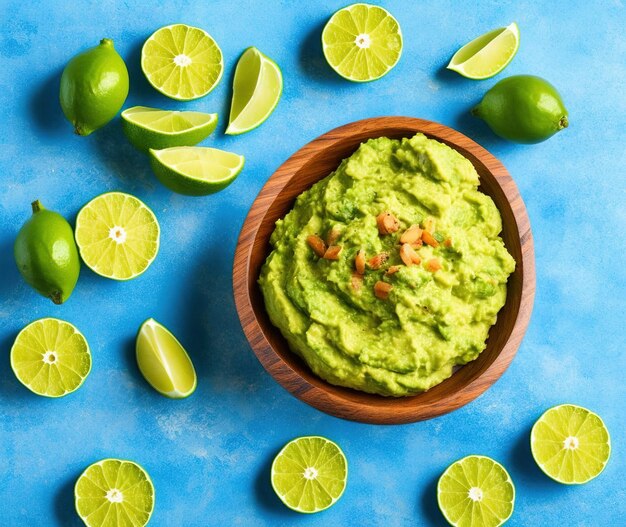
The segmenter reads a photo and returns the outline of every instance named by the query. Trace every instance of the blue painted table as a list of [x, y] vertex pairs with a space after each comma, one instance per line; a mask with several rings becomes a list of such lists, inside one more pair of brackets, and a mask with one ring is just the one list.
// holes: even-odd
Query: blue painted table
[[[593, 3], [581, 1], [456, 2], [398, 0], [385, 2], [401, 23], [405, 39], [403, 59], [387, 77], [364, 86], [343, 81], [326, 66], [318, 41], [324, 22], [345, 1], [273, 2], [223, 0], [208, 2], [112, 2], [26, 2], [2, 0], [0, 103], [2, 109], [0, 219], [0, 524], [4, 526], [78, 526], [73, 508], [73, 483], [85, 466], [105, 456], [135, 459], [150, 472], [156, 487], [156, 506], [151, 525], [172, 527], [218, 525], [442, 525], [435, 494], [437, 477], [451, 461], [473, 452], [492, 456], [508, 467], [518, 490], [512, 526], [626, 526], [625, 455], [624, 321], [626, 286], [625, 138], [626, 104], [626, 10], [619, 0]], [[237, 236], [249, 206], [268, 177], [292, 152], [323, 132], [352, 120], [379, 115], [410, 115], [438, 121], [464, 132], [497, 155], [515, 178], [529, 210], [536, 243], [537, 296], [531, 325], [515, 360], [501, 380], [479, 399], [448, 416], [406, 426], [373, 426], [343, 421], [323, 414], [294, 399], [268, 376], [250, 351], [239, 325], [232, 298], [231, 269]], [[207, 143], [246, 155], [246, 169], [231, 187], [213, 197], [189, 198], [173, 194], [156, 182], [145, 157], [126, 143], [118, 119], [88, 138], [74, 136], [57, 103], [59, 74], [70, 57], [104, 37], [112, 38], [131, 71], [131, 90], [126, 104], [218, 112], [223, 123]], [[75, 294], [60, 308], [34, 293], [19, 277], [12, 258], [12, 243], [35, 198], [73, 221], [79, 208], [96, 194], [117, 189], [135, 194], [155, 210], [162, 228], [161, 252], [149, 271], [125, 284], [102, 279], [83, 267]], [[529, 451], [529, 427], [550, 405], [575, 402], [597, 411], [606, 421], [613, 438], [613, 456], [602, 476], [583, 487], [567, 487], [552, 482], [536, 468]], [[9, 350], [18, 331], [33, 319], [52, 315], [74, 322], [91, 342], [94, 368], [81, 390], [55, 401], [33, 395], [19, 384], [9, 368]], [[141, 44], [156, 28], [176, 21], [197, 25], [209, 31], [225, 52], [226, 70], [220, 86], [206, 98], [183, 105], [166, 99], [148, 85], [139, 68]], [[498, 78], [517, 73], [533, 73], [551, 80], [561, 92], [571, 115], [571, 128], [541, 145], [519, 146], [499, 140], [467, 111]], [[282, 506], [268, 484], [271, 459], [288, 439], [305, 434], [324, 434], [341, 444], [351, 464], [347, 493], [335, 507], [317, 516], [298, 516]], [[285, 90], [277, 110], [261, 128], [241, 137], [224, 137], [234, 65], [241, 51], [254, 44], [283, 67]], [[188, 348], [200, 378], [197, 392], [185, 401], [170, 401], [158, 395], [143, 381], [134, 361], [134, 335], [141, 322], [150, 315], [167, 325]], [[519, 54], [500, 77], [482, 82], [469, 81], [443, 69], [453, 52], [472, 37], [517, 20], [522, 37]]]

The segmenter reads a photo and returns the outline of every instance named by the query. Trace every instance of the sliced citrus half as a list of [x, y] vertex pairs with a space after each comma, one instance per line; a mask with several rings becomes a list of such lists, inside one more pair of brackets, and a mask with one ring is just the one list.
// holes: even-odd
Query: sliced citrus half
[[401, 28], [396, 19], [383, 7], [362, 3], [357, 3], [341, 9], [333, 14], [323, 29], [322, 36], [323, 52], [328, 63], [340, 76], [355, 82], [364, 82], [376, 80], [387, 74], [397, 63], [401, 57], [403, 44]]
[[533, 457], [543, 472], [558, 482], [566, 484], [582, 484], [594, 479], [604, 470], [611, 453], [610, 436], [604, 423], [598, 415], [582, 407], [570, 404], [564, 404], [548, 409], [535, 423], [531, 432], [531, 449]]
[[210, 114], [201, 112], [164, 110], [140, 106], [136, 106], [125, 110], [121, 113], [123, 129], [131, 144], [141, 151], [147, 152], [150, 148], [159, 149], [177, 146], [192, 146], [202, 141], [214, 131], [218, 122], [218, 117], [216, 113]]
[[269, 117], [276, 107], [282, 94], [283, 82], [281, 70], [276, 63], [253, 46], [244, 51], [237, 64], [233, 84], [233, 94], [229, 119], [229, 124], [225, 132], [226, 134], [235, 135], [247, 132], [259, 126]]
[[80, 254], [86, 265], [99, 275], [116, 280], [129, 280], [143, 273], [156, 257], [159, 247], [160, 228], [154, 213], [139, 199], [131, 195], [120, 192], [110, 192], [94, 198], [80, 210], [77, 217], [75, 235]]
[[36, 394], [49, 397], [61, 397], [78, 389], [90, 373], [92, 361], [88, 343], [80, 331], [73, 324], [54, 318], [44, 318], [31, 323], [21, 330], [12, 346], [10, 356], [11, 367], [19, 381]]
[[178, 399], [187, 397], [195, 391], [197, 383], [196, 371], [185, 349], [169, 330], [152, 318], [143, 323], [138, 332], [136, 342], [136, 357], [139, 368], [146, 381], [158, 392], [170, 398]]
[[471, 455], [457, 461], [450, 465], [440, 477], [437, 487], [437, 496], [439, 507], [446, 520], [455, 527], [497, 527], [505, 523], [513, 513], [515, 497], [515, 489], [512, 481], [508, 473], [501, 464], [488, 457], [476, 455]]
[[447, 68], [456, 72], [468, 78], [476, 80], [486, 79], [494, 76], [503, 70], [511, 61], [518, 51], [520, 35], [518, 25], [514, 22], [508, 26], [491, 31], [476, 38], [458, 50], [452, 58]]
[[211, 36], [204, 30], [183, 24], [175, 24], [160, 28], [147, 39], [143, 46], [141, 56], [141, 68], [147, 79], [153, 87], [168, 97], [178, 100], [191, 100], [204, 96], [215, 88], [223, 74], [223, 56], [220, 48]]
[[104, 459], [89, 466], [81, 475], [76, 482], [74, 490], [76, 511], [87, 527], [142, 527], [148, 524], [154, 507], [155, 497], [155, 492], [153, 484], [148, 474], [140, 465], [131, 461], [115, 459]]
[[153, 170], [159, 181], [172, 190], [185, 195], [200, 196], [211, 194], [221, 190], [233, 182], [244, 166], [245, 159], [242, 155], [207, 147], [175, 147], [161, 150], [150, 150], [150, 162]]
[[342, 495], [346, 487], [348, 472], [347, 461], [343, 452], [335, 443], [325, 438], [316, 436], [306, 436], [297, 438], [286, 444], [273, 461], [271, 472], [271, 480], [272, 486], [278, 496], [286, 506], [298, 512], [305, 513], [315, 513], [326, 509], [333, 505]]

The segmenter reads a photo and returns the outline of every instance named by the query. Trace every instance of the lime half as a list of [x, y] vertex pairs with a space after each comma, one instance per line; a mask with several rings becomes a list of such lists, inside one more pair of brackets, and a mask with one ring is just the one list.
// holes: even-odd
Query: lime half
[[381, 7], [362, 3], [358, 3], [346, 7], [334, 13], [325, 26], [322, 33], [323, 52], [328, 63], [340, 76], [355, 82], [365, 82], [375, 80], [387, 74], [396, 64], [401, 56], [403, 44], [401, 29], [398, 22], [388, 11]]
[[285, 445], [273, 461], [271, 472], [271, 479], [272, 485], [277, 495], [286, 506], [298, 512], [305, 513], [313, 513], [322, 511], [333, 505], [342, 495], [346, 487], [348, 471], [347, 461], [343, 452], [335, 443], [323, 437], [309, 436], [295, 439]]
[[566, 484], [582, 484], [594, 479], [603, 471], [609, 459], [611, 450], [609, 433], [602, 419], [594, 413], [580, 406], [565, 404], [548, 409], [538, 420], [531, 430], [531, 449], [533, 457], [543, 472], [558, 482]]
[[178, 193], [195, 196], [199, 196], [211, 194], [223, 189], [233, 182], [244, 166], [244, 157], [237, 154], [207, 147], [177, 147], [160, 150], [150, 150], [150, 160], [153, 171], [157, 177], [165, 186]]
[[250, 47], [243, 53], [236, 66], [233, 84], [233, 95], [229, 121], [225, 134], [236, 135], [247, 132], [257, 127], [265, 121], [275, 109], [282, 94], [283, 82], [281, 71], [277, 64], [254, 47]]
[[437, 489], [438, 504], [446, 520], [455, 527], [496, 527], [505, 523], [513, 513], [515, 497], [515, 488], [509, 475], [502, 465], [489, 457], [472, 455], [457, 461], [448, 467], [441, 476], [438, 482]]
[[75, 234], [81, 257], [87, 266], [101, 276], [117, 280], [127, 280], [142, 274], [151, 264], [158, 252], [160, 231], [158, 222], [152, 211], [136, 197], [120, 192], [111, 192], [96, 197], [81, 209], [77, 217]]
[[185, 349], [170, 331], [151, 317], [143, 323], [139, 330], [136, 341], [136, 357], [139, 368], [143, 376], [152, 387], [161, 394], [174, 399], [186, 398], [195, 391], [197, 383], [196, 373], [192, 363]]
[[12, 346], [10, 356], [11, 366], [18, 380], [36, 394], [49, 397], [59, 397], [69, 394], [80, 387], [90, 372], [92, 363], [89, 347], [85, 338], [73, 324], [54, 318], [45, 318], [33, 322], [21, 330]]
[[151, 515], [154, 507], [155, 495], [154, 487], [148, 474], [142, 467], [131, 461], [115, 459], [105, 459], [89, 466], [81, 475], [76, 482], [74, 490], [76, 511], [87, 527], [142, 527], [148, 524]]
[[478, 37], [459, 49], [452, 58], [447, 68], [454, 71], [470, 79], [479, 80], [493, 77], [506, 67], [517, 53], [519, 46], [519, 30], [516, 23], [512, 23], [508, 27], [496, 29]]
[[182, 24], [176, 24], [160, 28], [149, 37], [142, 48], [141, 67], [147, 79], [153, 87], [168, 97], [178, 100], [191, 100], [204, 96], [215, 88], [222, 76], [223, 70], [223, 56], [219, 47], [210, 35], [201, 29]]
[[141, 151], [147, 152], [150, 148], [159, 149], [177, 146], [192, 146], [202, 141], [214, 131], [218, 122], [218, 115], [192, 111], [179, 111], [163, 110], [140, 106], [135, 106], [121, 113], [123, 129], [131, 144]]

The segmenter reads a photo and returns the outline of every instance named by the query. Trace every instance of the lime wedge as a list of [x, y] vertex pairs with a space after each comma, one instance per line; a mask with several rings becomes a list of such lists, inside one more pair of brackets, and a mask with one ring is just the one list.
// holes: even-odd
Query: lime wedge
[[211, 194], [223, 189], [233, 182], [244, 166], [244, 157], [237, 154], [207, 147], [177, 147], [160, 150], [150, 150], [150, 160], [153, 171], [157, 177], [165, 186], [178, 193], [195, 196], [201, 196]]
[[458, 50], [452, 58], [447, 68], [457, 72], [463, 76], [476, 80], [486, 79], [494, 76], [503, 70], [510, 62], [517, 53], [519, 46], [519, 30], [516, 23], [512, 23], [508, 27], [496, 29], [476, 38]]
[[151, 317], [143, 323], [138, 332], [136, 342], [136, 357], [139, 368], [146, 381], [157, 391], [167, 397], [175, 399], [186, 398], [195, 391], [197, 383], [196, 373], [192, 363], [185, 349], [170, 331]]
[[348, 471], [347, 461], [343, 452], [335, 443], [323, 437], [311, 436], [297, 438], [286, 444], [273, 461], [271, 472], [271, 480], [273, 488], [280, 499], [286, 506], [298, 512], [305, 513], [315, 513], [326, 509], [333, 505], [342, 495], [346, 487]]
[[182, 24], [175, 24], [161, 28], [151, 35], [144, 44], [141, 55], [141, 64], [142, 70], [151, 85], [166, 96], [178, 100], [191, 100], [204, 96], [215, 88], [222, 76], [223, 70], [223, 56], [219, 47], [210, 35], [201, 29]]
[[250, 47], [244, 51], [236, 66], [233, 84], [233, 95], [230, 114], [229, 123], [225, 133], [232, 135], [242, 134], [256, 128], [268, 118], [277, 105], [282, 93], [283, 84], [282, 73], [277, 64], [254, 47]]
[[76, 511], [87, 527], [142, 527], [148, 524], [154, 507], [155, 495], [154, 486], [147, 472], [139, 465], [131, 461], [115, 459], [105, 459], [89, 466], [81, 475], [76, 482], [74, 490]]
[[323, 51], [328, 64], [341, 76], [354, 82], [365, 82], [379, 79], [388, 73], [397, 63], [401, 56], [403, 44], [401, 29], [398, 22], [388, 11], [381, 7], [362, 3], [357, 3], [341, 9], [333, 14], [324, 28], [322, 34]]
[[548, 409], [538, 420], [531, 430], [531, 449], [533, 457], [543, 472], [558, 482], [566, 484], [582, 484], [594, 479], [604, 470], [610, 456], [611, 450], [609, 433], [602, 419], [593, 412], [576, 405], [565, 404]]
[[177, 111], [163, 110], [140, 106], [135, 106], [121, 113], [123, 129], [131, 144], [141, 151], [147, 152], [150, 148], [159, 149], [177, 146], [192, 146], [202, 141], [214, 131], [218, 122], [218, 117], [216, 113], [210, 114], [191, 111]]
[[143, 273], [153, 261], [158, 252], [160, 231], [158, 222], [152, 211], [136, 197], [120, 192], [111, 192], [96, 197], [80, 210], [77, 217], [75, 234], [81, 257], [87, 266], [99, 275], [116, 280], [129, 280]]
[[441, 476], [438, 482], [437, 489], [438, 504], [446, 520], [455, 527], [496, 527], [505, 523], [513, 513], [515, 497], [515, 490], [512, 480], [504, 467], [492, 459], [484, 456], [471, 455], [455, 462], [448, 467]]
[[11, 366], [18, 380], [36, 394], [54, 398], [67, 395], [80, 387], [90, 372], [92, 361], [89, 347], [85, 338], [73, 324], [54, 318], [45, 318], [32, 322], [20, 331], [11, 349], [10, 358]]

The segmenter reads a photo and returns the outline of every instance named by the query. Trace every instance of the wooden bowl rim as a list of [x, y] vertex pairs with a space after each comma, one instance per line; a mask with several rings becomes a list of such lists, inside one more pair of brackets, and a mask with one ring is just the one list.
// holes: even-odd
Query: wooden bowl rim
[[[451, 128], [432, 121], [417, 118], [397, 116], [383, 116], [355, 121], [335, 128], [317, 137], [292, 154], [269, 178], [255, 199], [243, 224], [236, 248], [233, 266], [233, 287], [236, 307], [242, 328], [251, 348], [267, 372], [284, 388], [300, 400], [330, 415], [360, 422], [380, 424], [403, 424], [432, 418], [455, 410], [474, 400], [498, 380], [513, 360], [530, 320], [534, 300], [535, 286], [534, 244], [529, 220], [524, 202], [514, 181], [502, 163], [488, 151], [467, 136]], [[319, 386], [311, 383], [292, 368], [272, 347], [259, 323], [249, 295], [250, 260], [255, 239], [268, 210], [296, 173], [323, 149], [329, 149], [352, 133], [367, 131], [371, 138], [385, 136], [381, 129], [393, 127], [408, 129], [408, 133], [423, 133], [427, 136], [468, 152], [484, 164], [489, 163], [488, 169], [509, 203], [516, 202], [517, 207], [511, 207], [520, 241], [523, 273], [520, 303], [515, 322], [507, 341], [491, 364], [471, 382], [433, 403], [413, 406], [391, 407], [347, 401], [326, 388], [337, 388], [320, 378]], [[383, 401], [395, 400], [384, 396], [372, 396]], [[525, 232], [520, 232], [519, 225], [528, 227]], [[269, 349], [271, 358], [265, 356]], [[258, 287], [256, 280], [252, 287]], [[355, 412], [355, 405], [361, 406]]]

